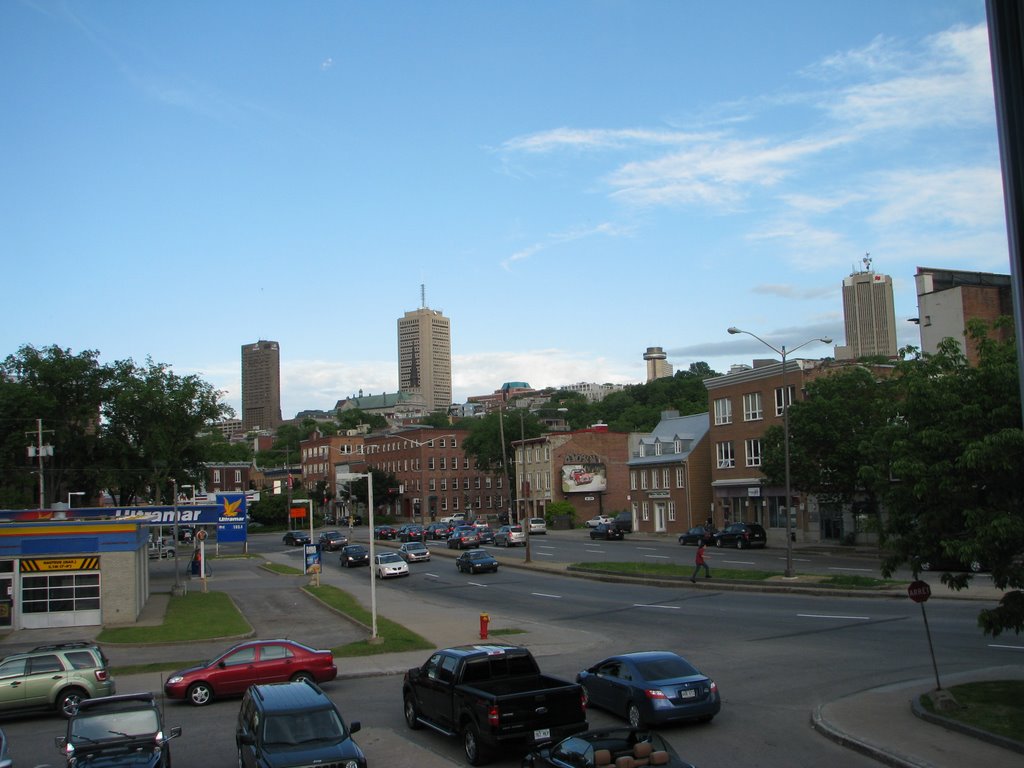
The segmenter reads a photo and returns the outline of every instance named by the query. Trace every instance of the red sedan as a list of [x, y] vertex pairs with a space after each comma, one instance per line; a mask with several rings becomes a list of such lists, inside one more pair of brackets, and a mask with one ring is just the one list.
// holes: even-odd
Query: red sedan
[[169, 677], [164, 686], [165, 695], [171, 699], [183, 699], [196, 706], [206, 705], [215, 698], [243, 694], [250, 685], [310, 679], [320, 684], [337, 678], [337, 670], [331, 650], [317, 650], [291, 640], [254, 640], [237, 644], [206, 663], [177, 672]]

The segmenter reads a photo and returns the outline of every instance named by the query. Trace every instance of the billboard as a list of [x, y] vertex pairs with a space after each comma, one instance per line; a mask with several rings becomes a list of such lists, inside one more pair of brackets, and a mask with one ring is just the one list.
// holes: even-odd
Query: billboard
[[576, 463], [562, 465], [561, 486], [563, 494], [582, 492], [591, 493], [601, 493], [607, 490], [606, 466], [602, 463], [594, 462]]

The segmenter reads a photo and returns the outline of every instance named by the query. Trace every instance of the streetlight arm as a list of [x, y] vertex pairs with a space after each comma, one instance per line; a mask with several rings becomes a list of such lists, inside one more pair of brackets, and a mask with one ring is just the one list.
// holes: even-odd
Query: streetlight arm
[[728, 333], [733, 335], [740, 334], [745, 334], [753, 337], [772, 350], [781, 355], [785, 355], [785, 347], [778, 349], [759, 336], [751, 332], [734, 327], [727, 328]]

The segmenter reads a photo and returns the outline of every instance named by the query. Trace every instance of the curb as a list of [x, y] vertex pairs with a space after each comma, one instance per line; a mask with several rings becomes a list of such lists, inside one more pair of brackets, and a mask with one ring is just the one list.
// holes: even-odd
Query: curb
[[914, 761], [897, 753], [876, 746], [852, 736], [837, 728], [823, 717], [822, 712], [823, 705], [819, 705], [811, 714], [811, 724], [814, 729], [827, 738], [841, 746], [869, 757], [892, 768], [935, 768], [931, 764]]
[[923, 707], [920, 702], [921, 697], [915, 697], [911, 702], [911, 709], [914, 715], [922, 720], [965, 735], [987, 742], [999, 747], [1022, 754], [1024, 754], [1024, 742], [994, 734], [956, 720], [932, 713]]

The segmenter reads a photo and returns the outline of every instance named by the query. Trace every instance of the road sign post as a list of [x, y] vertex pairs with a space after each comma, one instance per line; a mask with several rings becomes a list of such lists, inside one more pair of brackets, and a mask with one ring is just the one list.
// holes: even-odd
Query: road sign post
[[924, 604], [930, 596], [931, 590], [927, 582], [916, 580], [909, 585], [908, 590], [909, 597], [915, 602], [920, 604], [935, 676], [936, 684], [936, 690], [942, 690], [932, 641]]

